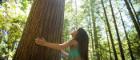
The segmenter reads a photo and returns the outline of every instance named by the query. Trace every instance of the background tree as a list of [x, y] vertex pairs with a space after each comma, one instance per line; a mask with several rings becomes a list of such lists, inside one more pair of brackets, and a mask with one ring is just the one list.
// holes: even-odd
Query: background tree
[[106, 23], [108, 28], [109, 33], [112, 46], [114, 54], [114, 56], [115, 60], [119, 60], [118, 59], [115, 47], [112, 35], [110, 28], [110, 26], [107, 15], [104, 5], [103, 0], [101, 0], [102, 6], [103, 6], [104, 14], [106, 19]]
[[125, 34], [127, 41], [128, 47], [131, 57], [132, 60], [135, 60], [133, 54], [131, 46], [130, 39], [129, 40], [128, 36], [125, 25], [123, 20], [122, 15], [120, 11], [119, 9], [119, 11], [120, 15], [123, 26]]
[[112, 4], [111, 0], [109, 0], [111, 11], [114, 23], [116, 32], [117, 33], [117, 37], [119, 45], [119, 47], [121, 55], [122, 60], [125, 60], [124, 52], [123, 49], [122, 44], [119, 33], [117, 24], [114, 12], [112, 5]]
[[138, 36], [140, 39], [140, 26], [136, 18], [135, 17], [134, 13], [133, 13], [129, 3], [128, 0], [124, 0], [125, 3], [130, 15], [135, 27], [137, 32], [138, 32]]

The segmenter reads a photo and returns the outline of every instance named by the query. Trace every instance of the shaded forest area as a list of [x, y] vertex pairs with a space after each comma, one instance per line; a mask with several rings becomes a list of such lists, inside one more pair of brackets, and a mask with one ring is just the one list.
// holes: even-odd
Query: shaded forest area
[[[29, 53], [26, 53], [20, 56], [21, 57], [23, 58], [27, 55], [29, 55], [29, 58], [33, 57], [34, 55], [39, 56], [39, 54], [43, 54], [41, 60], [45, 59], [56, 60], [67, 60], [67, 58], [63, 58], [58, 52], [59, 51], [53, 51], [50, 49], [44, 50], [44, 48], [36, 47], [33, 42], [33, 38], [37, 35], [37, 36], [41, 36], [43, 35], [47, 38], [52, 40], [54, 40], [49, 42], [61, 43], [64, 41], [70, 40], [71, 38], [70, 34], [69, 34], [71, 31], [80, 27], [85, 28], [88, 33], [89, 39], [90, 37], [89, 44], [89, 60], [140, 60], [140, 7], [140, 1], [138, 0], [64, 0], [52, 0], [48, 1], [38, 0], [0, 0], [0, 60], [5, 60], [3, 59], [12, 60], [18, 60], [20, 53], [23, 53], [27, 51], [22, 51], [22, 49], [29, 48]], [[46, 35], [46, 31], [48, 32], [53, 31], [55, 32], [47, 33], [52, 35]], [[23, 45], [27, 46], [22, 48], [20, 47], [19, 49], [18, 47]], [[53, 27], [51, 28], [44, 28], [43, 25], [47, 27]], [[36, 53], [37, 51], [41, 51], [40, 53]], [[50, 55], [46, 54], [50, 51]], [[37, 57], [33, 59], [29, 59], [32, 60], [37, 59]], [[57, 13], [53, 15], [52, 14], [52, 13]], [[44, 15], [43, 13], [48, 13]], [[41, 32], [37, 33], [39, 32], [37, 31], [43, 31]], [[48, 57], [45, 57], [45, 53], [46, 55]], [[27, 59], [25, 58], [25, 60], [29, 60]], [[68, 49], [65, 50], [68, 51]], [[33, 12], [36, 11], [38, 12]], [[45, 12], [48, 11], [50, 12]], [[49, 20], [44, 20], [47, 19]], [[52, 36], [53, 38], [50, 37]], [[30, 42], [32, 43], [27, 43]]]

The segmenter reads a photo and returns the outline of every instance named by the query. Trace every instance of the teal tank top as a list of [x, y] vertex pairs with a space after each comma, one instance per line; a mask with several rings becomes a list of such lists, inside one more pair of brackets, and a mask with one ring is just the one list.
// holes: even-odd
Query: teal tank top
[[79, 56], [80, 56], [79, 50], [76, 48], [71, 48], [69, 53], [69, 57], [68, 55], [69, 59], [73, 59]]

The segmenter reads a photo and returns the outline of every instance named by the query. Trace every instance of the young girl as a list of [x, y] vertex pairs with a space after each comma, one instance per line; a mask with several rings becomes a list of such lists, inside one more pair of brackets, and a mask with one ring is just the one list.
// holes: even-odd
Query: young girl
[[[71, 40], [67, 42], [61, 43], [63, 44], [58, 44], [46, 42], [47, 41], [43, 38], [36, 38], [35, 43], [42, 46], [48, 47], [53, 49], [60, 50], [64, 55], [68, 56], [69, 60], [88, 60], [88, 39], [89, 41], [88, 36], [85, 30], [81, 28], [80, 27], [77, 31], [73, 31], [71, 34], [72, 36], [72, 40]], [[63, 50], [68, 47], [70, 47], [70, 51], [71, 52], [67, 53]]]

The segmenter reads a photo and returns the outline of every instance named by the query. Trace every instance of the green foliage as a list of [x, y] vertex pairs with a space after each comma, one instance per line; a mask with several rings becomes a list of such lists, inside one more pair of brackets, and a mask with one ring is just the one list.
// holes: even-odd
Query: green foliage
[[22, 10], [26, 10], [28, 7], [29, 3], [28, 2], [30, 1], [26, 0], [22, 0], [20, 3], [22, 4], [21, 8]]
[[[14, 1], [11, 0], [11, 1], [3, 3], [2, 4], [0, 10], [0, 46], [1, 44], [0, 49], [0, 57], [3, 56], [8, 56], [10, 58], [13, 56], [15, 51], [17, 47], [17, 45], [21, 37], [23, 29], [25, 25], [26, 20], [28, 15], [29, 10], [26, 9], [30, 7], [30, 4], [27, 3], [27, 1], [23, 1], [23, 3], [18, 4]], [[20, 6], [20, 5], [24, 5], [21, 7], [24, 7], [25, 10], [23, 10]]]

